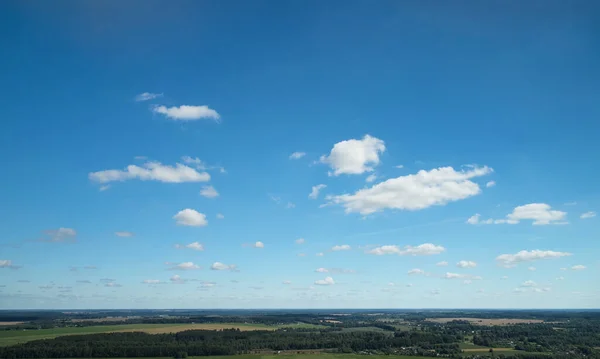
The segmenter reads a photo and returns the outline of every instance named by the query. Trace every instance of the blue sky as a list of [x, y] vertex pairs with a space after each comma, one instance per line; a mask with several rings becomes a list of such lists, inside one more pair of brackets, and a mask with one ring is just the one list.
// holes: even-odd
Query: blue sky
[[0, 308], [445, 308], [590, 308], [600, 304], [600, 270], [598, 159], [600, 58], [598, 4], [592, 1], [475, 2], [259, 1], [6, 2], [0, 4], [0, 21], [2, 25], [0, 155], [5, 169], [0, 177], [0, 214], [3, 231], [0, 241]]

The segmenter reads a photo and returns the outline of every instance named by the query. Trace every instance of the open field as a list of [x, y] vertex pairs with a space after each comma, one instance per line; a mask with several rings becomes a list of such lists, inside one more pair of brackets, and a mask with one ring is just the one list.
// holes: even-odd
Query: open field
[[[289, 354], [267, 355], [246, 355], [224, 356], [191, 356], [187, 359], [276, 359], [283, 356], [287, 359], [360, 359], [365, 357], [365, 355], [351, 354], [327, 354], [323, 353], [321, 354]], [[386, 355], [370, 355], [367, 357], [374, 359], [407, 359], [422, 358], [424, 357], [412, 356]], [[155, 358], [144, 358], [147, 359], [167, 359], [166, 357], [162, 358], [157, 357]], [[106, 359], [119, 359], [117, 358], [103, 358]], [[102, 357], [97, 359], [103, 359]]]
[[127, 317], [104, 317], [104, 318], [84, 319], [71, 319], [71, 322], [75, 323], [86, 322], [96, 322], [98, 323], [107, 322], [127, 321], [127, 320], [131, 319]]
[[[489, 348], [473, 348], [471, 349], [463, 349], [464, 352], [471, 353], [482, 353], [489, 352]], [[493, 351], [496, 352], [512, 352], [516, 351], [515, 349], [511, 348], [493, 348]]]
[[543, 323], [543, 320], [531, 319], [494, 319], [472, 318], [429, 318], [425, 320], [427, 321], [439, 323], [446, 323], [455, 320], [467, 321], [475, 325], [484, 325], [488, 326], [499, 325], [524, 324], [528, 324]]
[[[132, 324], [101, 326], [57, 328], [52, 329], [0, 331], [0, 346], [6, 346], [35, 340], [46, 339], [51, 339], [59, 336], [70, 335], [77, 335], [101, 333], [116, 332], [124, 332], [141, 331], [153, 334], [167, 333], [198, 329], [212, 330], [238, 328], [241, 330], [275, 330], [279, 327], [259, 324], [231, 323], [218, 323], [216, 324]], [[289, 328], [295, 325], [290, 325]]]
[[4, 322], [0, 321], [0, 326], [4, 326], [15, 325], [22, 324], [25, 322], [14, 321], [10, 321], [12, 322], [6, 321]]

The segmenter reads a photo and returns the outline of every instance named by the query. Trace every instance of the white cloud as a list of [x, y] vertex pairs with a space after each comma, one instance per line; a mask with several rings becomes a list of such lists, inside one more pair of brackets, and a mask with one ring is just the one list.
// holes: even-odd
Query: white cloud
[[99, 187], [99, 191], [105, 191], [109, 189], [110, 189], [111, 186], [109, 185], [104, 185]]
[[497, 184], [496, 183], [495, 181], [490, 181], [486, 183], [486, 187], [489, 188], [493, 187]]
[[287, 285], [291, 284], [291, 282], [292, 281], [286, 280], [281, 283]]
[[501, 278], [502, 280], [506, 280], [510, 277], [506, 276], [502, 276]]
[[219, 194], [214, 187], [209, 185], [210, 186], [203, 186], [203, 187], [200, 192], [200, 195], [207, 198], [214, 198], [218, 196], [219, 196]]
[[443, 167], [428, 171], [422, 170], [415, 174], [388, 179], [369, 188], [360, 189], [353, 194], [345, 194], [326, 197], [330, 204], [341, 204], [345, 209], [346, 213], [356, 212], [367, 215], [387, 209], [408, 210], [421, 210], [436, 205], [442, 205], [477, 195], [481, 192], [479, 185], [469, 180], [494, 172], [490, 167], [474, 167], [467, 171], [456, 171], [451, 167]]
[[197, 265], [192, 262], [185, 262], [178, 264], [173, 267], [169, 268], [172, 270], [195, 270], [200, 269], [200, 266]]
[[557, 280], [564, 280], [564, 277], [560, 276], [555, 279]]
[[518, 224], [519, 222], [518, 220], [510, 219], [495, 219], [497, 220], [491, 219], [481, 220], [481, 216], [480, 214], [476, 214], [472, 216], [466, 221], [466, 223], [474, 225], [481, 224]]
[[21, 267], [12, 264], [12, 260], [0, 260], [0, 268], [7, 268], [14, 269], [18, 269]]
[[377, 175], [373, 174], [372, 174], [368, 176], [367, 176], [365, 180], [367, 183], [371, 183], [375, 181], [377, 179]]
[[174, 166], [164, 165], [159, 162], [146, 162], [141, 167], [137, 165], [128, 165], [125, 169], [121, 170], [113, 169], [94, 172], [88, 174], [90, 180], [100, 183], [106, 183], [116, 181], [123, 181], [137, 179], [144, 181], [156, 181], [168, 183], [201, 182], [206, 182], [210, 180], [210, 175], [205, 172], [199, 172], [195, 169], [177, 162]]
[[152, 108], [152, 112], [164, 115], [168, 118], [173, 120], [190, 121], [204, 119], [212, 119], [219, 123], [220, 115], [214, 110], [205, 105], [201, 106], [197, 106], [183, 105], [179, 106], [167, 107], [162, 105], [160, 106], [156, 106]]
[[472, 280], [466, 279], [468, 280], [464, 280], [463, 283], [463, 284], [467, 285], [472, 283]]
[[565, 267], [561, 267], [560, 270], [562, 271], [566, 271], [569, 269]]
[[296, 242], [294, 243], [299, 244], [303, 244], [305, 243], [305, 239], [304, 238], [300, 238], [294, 241]]
[[186, 248], [198, 251], [203, 251], [204, 249], [203, 245], [198, 242], [194, 242], [186, 245], [178, 244], [175, 245], [175, 248], [179, 249], [183, 249]]
[[543, 287], [545, 288], [532, 288], [532, 291], [539, 293], [543, 292], [547, 292], [551, 291], [551, 288], [547, 287]]
[[139, 102], [151, 100], [160, 97], [164, 96], [163, 95], [162, 93], [153, 93], [146, 92], [136, 95], [135, 100], [135, 101]]
[[214, 262], [211, 266], [211, 270], [217, 270], [221, 271], [222, 270], [229, 270], [233, 271], [237, 269], [236, 265], [229, 265], [219, 262]]
[[596, 213], [594, 211], [591, 211], [581, 214], [580, 218], [583, 219], [587, 219], [591, 218], [596, 217]]
[[218, 219], [223, 219], [225, 218], [223, 214], [219, 213], [216, 215], [217, 220]]
[[314, 284], [319, 285], [331, 285], [335, 284], [335, 282], [333, 278], [328, 276], [324, 279], [315, 281]]
[[462, 274], [447, 272], [444, 276], [444, 278], [449, 279], [455, 279], [464, 278], [467, 276], [463, 274]]
[[573, 201], [574, 202], [569, 202], [563, 204], [566, 206], [572, 206], [577, 205], [577, 202]]
[[317, 256], [321, 257], [325, 255], [324, 254], [323, 252], [320, 252], [316, 253], [316, 257]]
[[462, 268], [473, 268], [477, 266], [476, 262], [472, 261], [460, 260], [456, 265], [457, 267]]
[[425, 274], [425, 271], [421, 270], [422, 269], [414, 268], [416, 269], [412, 269], [407, 272], [408, 275], [421, 275]]
[[334, 145], [329, 155], [320, 157], [320, 162], [327, 164], [334, 170], [331, 174], [337, 176], [343, 174], [360, 174], [373, 171], [373, 167], [379, 164], [379, 155], [385, 151], [384, 141], [368, 135], [365, 135], [362, 140], [352, 139], [339, 142]]
[[203, 226], [207, 226], [208, 222], [205, 215], [194, 210], [189, 208], [180, 211], [173, 217], [178, 225], [189, 226], [196, 226], [198, 227]]
[[527, 270], [532, 271], [536, 271], [536, 267], [531, 266], [527, 268], [529, 269]]
[[513, 212], [507, 215], [507, 219], [519, 221], [524, 220], [534, 220], [533, 225], [563, 224], [567, 213], [562, 211], [552, 210], [550, 205], [543, 203], [532, 203], [525, 205], [516, 207]]
[[56, 242], [75, 241], [77, 233], [75, 229], [60, 227], [62, 228], [46, 230], [45, 229], [44, 234], [48, 237], [43, 239], [45, 241]]
[[529, 251], [523, 250], [513, 254], [505, 254], [499, 255], [496, 259], [500, 264], [506, 267], [510, 267], [514, 266], [519, 263], [532, 261], [544, 259], [551, 259], [563, 257], [572, 255], [571, 253], [565, 252], [559, 252], [547, 250], [546, 251], [540, 250], [533, 250]]
[[253, 246], [255, 248], [264, 248], [264, 243], [260, 241], [258, 241], [254, 243]]
[[467, 220], [468, 225], [469, 224], [478, 224], [480, 219], [480, 214], [476, 214], [472, 216]]
[[327, 187], [325, 184], [319, 184], [317, 185], [312, 187], [311, 193], [307, 196], [311, 199], [317, 199], [321, 190]]
[[395, 168], [401, 169], [405, 167], [402, 165], [397, 165], [396, 164]]
[[435, 265], [438, 266], [447, 266], [448, 264], [448, 262], [446, 261], [443, 261], [439, 262]]
[[521, 284], [521, 287], [535, 287], [537, 285], [534, 281], [530, 280], [528, 280], [526, 281]]
[[436, 245], [429, 243], [425, 243], [414, 247], [409, 245], [402, 248], [396, 245], [386, 245], [374, 248], [366, 253], [370, 254], [381, 255], [391, 254], [419, 256], [420, 255], [430, 255], [439, 254], [445, 251], [444, 247]]
[[145, 284], [159, 284], [160, 282], [160, 280], [151, 279], [147, 279], [142, 282]]
[[350, 245], [345, 244], [343, 245], [336, 245], [331, 248], [332, 251], [342, 251], [351, 250], [351, 249]]
[[315, 272], [324, 273], [328, 273], [329, 271], [328, 269], [324, 268], [319, 268], [315, 270]]
[[571, 270], [583, 270], [587, 268], [583, 265], [575, 265], [571, 267]]
[[132, 232], [126, 231], [118, 231], [114, 233], [116, 234], [115, 235], [119, 237], [132, 237], [136, 235]]
[[293, 202], [289, 202], [286, 204], [286, 208], [288, 209], [295, 208], [296, 206]]
[[209, 288], [213, 287], [218, 283], [214, 282], [208, 281], [203, 281], [200, 285], [201, 288]]
[[171, 282], [176, 283], [183, 283], [186, 281], [183, 279], [178, 275], [173, 275], [170, 279]]
[[296, 160], [301, 158], [305, 156], [307, 154], [304, 152], [293, 152], [289, 157], [289, 159]]

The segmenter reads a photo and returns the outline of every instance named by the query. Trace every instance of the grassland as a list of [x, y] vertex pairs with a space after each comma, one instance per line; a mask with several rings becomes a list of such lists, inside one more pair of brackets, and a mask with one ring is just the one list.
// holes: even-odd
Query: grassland
[[543, 320], [531, 319], [495, 319], [473, 318], [429, 318], [425, 320], [428, 321], [438, 323], [445, 323], [456, 320], [467, 321], [474, 325], [478, 325], [491, 326], [497, 325], [501, 326], [503, 325], [520, 324], [526, 324], [543, 323]]
[[[189, 359], [277, 359], [283, 357], [286, 359], [360, 359], [365, 357], [364, 355], [352, 354], [331, 354], [324, 353], [320, 354], [289, 354], [267, 355], [247, 355], [225, 356], [199, 356], [197, 357], [193, 356], [187, 358]], [[424, 358], [422, 357], [394, 355], [369, 355], [368, 357], [372, 359], [405, 359]], [[155, 358], [144, 358], [147, 359], [167, 359], [160, 357]], [[114, 359], [116, 358], [103, 358], [105, 359]], [[96, 358], [99, 359], [104, 359], [102, 358]]]
[[[17, 344], [35, 340], [46, 339], [51, 339], [59, 336], [70, 335], [78, 335], [115, 332], [125, 332], [140, 331], [154, 334], [178, 332], [186, 330], [198, 329], [211, 330], [237, 328], [241, 330], [274, 330], [280, 328], [277, 326], [269, 326], [261, 324], [231, 323], [216, 323], [214, 324], [135, 324], [113, 325], [103, 325], [84, 327], [70, 327], [49, 329], [31, 330], [18, 330], [0, 331], [0, 346], [5, 346]], [[281, 326], [284, 327], [306, 327], [310, 325], [302, 323], [301, 324]]]

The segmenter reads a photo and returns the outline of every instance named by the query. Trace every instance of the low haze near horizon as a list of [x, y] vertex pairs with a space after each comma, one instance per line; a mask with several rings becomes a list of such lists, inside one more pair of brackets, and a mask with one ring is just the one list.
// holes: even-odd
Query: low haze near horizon
[[244, 1], [94, 1], [28, 2], [10, 1], [0, 4], [0, 18], [4, 31], [0, 75], [3, 80], [0, 155], [5, 165], [0, 184], [2, 235], [0, 239], [0, 308], [596, 308], [600, 302], [600, 266], [598, 166], [600, 55], [598, 5], [595, 1], [462, 2], [398, 1]]

